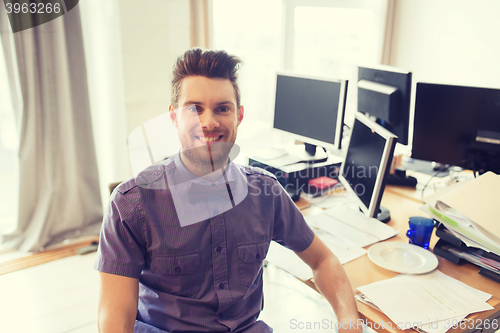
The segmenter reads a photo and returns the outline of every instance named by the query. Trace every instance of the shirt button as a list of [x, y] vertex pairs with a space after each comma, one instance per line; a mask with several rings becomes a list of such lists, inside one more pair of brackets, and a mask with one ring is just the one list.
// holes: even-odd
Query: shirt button
[[224, 284], [222, 283], [220, 283], [219, 286], [220, 289], [224, 289]]
[[222, 250], [222, 249], [219, 245], [216, 249], [217, 252], [221, 252]]
[[260, 253], [257, 253], [256, 255], [256, 259], [260, 259], [261, 257]]
[[222, 313], [219, 313], [218, 316], [219, 319], [223, 319], [223, 317], [224, 317]]
[[178, 267], [175, 267], [175, 272], [177, 273], [181, 273], [181, 271], [182, 271], [180, 266], [176, 266]]

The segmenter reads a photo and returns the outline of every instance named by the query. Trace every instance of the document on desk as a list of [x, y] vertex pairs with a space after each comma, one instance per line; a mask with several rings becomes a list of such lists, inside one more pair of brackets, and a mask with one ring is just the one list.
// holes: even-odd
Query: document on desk
[[305, 216], [306, 221], [315, 227], [319, 229], [327, 232], [336, 238], [355, 246], [360, 247], [364, 247], [397, 235], [398, 231], [391, 227], [375, 219], [366, 217], [363, 213], [354, 210], [347, 207], [333, 207], [320, 214], [309, 216]]
[[310, 199], [311, 198], [305, 198], [308, 202], [323, 209], [327, 209], [335, 207], [349, 207], [353, 209], [357, 209], [358, 207], [354, 197], [350, 195], [345, 192], [338, 192], [335, 188], [333, 192], [329, 195], [325, 195]]
[[[275, 242], [271, 242], [270, 248], [266, 257], [267, 261], [281, 268], [296, 277], [304, 281], [312, 278], [312, 271], [309, 266], [302, 261], [294, 252], [286, 248]], [[335, 255], [339, 260], [341, 264], [346, 263], [364, 255], [367, 251], [362, 248], [353, 246], [344, 242], [321, 230], [316, 230], [315, 233]]]
[[500, 195], [498, 189], [500, 186], [500, 176], [491, 172], [487, 172], [479, 177], [469, 181], [454, 184], [443, 190], [424, 199], [426, 206], [420, 208], [428, 213], [434, 218], [445, 225], [449, 229], [461, 234], [464, 238], [464, 242], [469, 246], [477, 246], [473, 243], [479, 244], [481, 248], [485, 248], [490, 252], [500, 255], [500, 224], [498, 223]]
[[495, 241], [490, 237], [487, 236], [477, 228], [471, 225], [469, 226], [463, 225], [449, 219], [443, 214], [439, 212], [435, 209], [427, 205], [420, 207], [421, 210], [427, 213], [432, 217], [438, 221], [442, 223], [450, 230], [461, 235], [461, 239], [469, 246], [478, 247], [484, 249], [489, 252], [492, 252], [500, 256], [500, 243]]
[[367, 250], [357, 246], [353, 246], [345, 242], [322, 230], [318, 229], [319, 230], [315, 230], [315, 233], [335, 255], [339, 260], [341, 264], [344, 264], [362, 256], [366, 254]]
[[471, 313], [494, 309], [485, 301], [492, 297], [491, 295], [472, 288], [436, 270], [430, 273], [419, 275], [408, 275], [402, 274], [394, 278], [377, 282], [357, 288], [363, 294], [396, 324], [415, 323], [414, 325], [421, 326], [426, 333], [425, 325], [432, 329], [432, 323], [464, 317]]
[[[405, 328], [404, 324], [399, 326], [405, 329], [412, 328], [416, 331], [422, 333], [444, 333], [449, 330], [452, 326], [461, 322], [467, 316], [459, 316], [457, 317], [451, 318], [444, 320], [426, 323], [421, 325], [412, 323], [408, 323]], [[378, 311], [383, 312], [372, 302], [365, 295], [360, 293], [360, 294], [355, 295], [355, 299], [373, 308]]]

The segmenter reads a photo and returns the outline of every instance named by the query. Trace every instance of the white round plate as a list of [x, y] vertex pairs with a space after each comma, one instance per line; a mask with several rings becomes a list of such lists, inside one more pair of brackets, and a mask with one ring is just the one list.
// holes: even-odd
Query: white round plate
[[412, 274], [421, 274], [429, 272], [435, 269], [438, 265], [438, 258], [431, 252], [413, 244], [398, 242], [383, 242], [372, 245], [368, 250], [368, 256], [371, 261], [382, 268], [401, 273]]

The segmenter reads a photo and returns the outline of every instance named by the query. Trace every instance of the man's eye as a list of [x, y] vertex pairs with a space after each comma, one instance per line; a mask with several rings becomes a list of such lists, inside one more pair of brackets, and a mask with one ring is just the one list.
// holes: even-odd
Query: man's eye
[[199, 112], [200, 110], [197, 106], [193, 105], [191, 105], [187, 107], [187, 110], [191, 112]]
[[228, 107], [223, 106], [219, 108], [219, 111], [223, 113], [231, 111], [230, 110], [230, 108]]

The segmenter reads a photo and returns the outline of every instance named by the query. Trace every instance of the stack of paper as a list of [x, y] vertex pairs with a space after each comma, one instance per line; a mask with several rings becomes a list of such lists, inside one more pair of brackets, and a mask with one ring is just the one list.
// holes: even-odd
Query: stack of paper
[[434, 218], [445, 225], [453, 234], [463, 240], [466, 245], [470, 247], [476, 247], [500, 255], [500, 190], [500, 177], [492, 172], [488, 172], [475, 179], [462, 183], [458, 183], [425, 199], [426, 204], [422, 209]]
[[436, 333], [443, 333], [461, 321], [471, 313], [493, 309], [486, 301], [491, 298], [491, 295], [471, 287], [436, 270], [430, 273], [419, 275], [406, 275], [402, 274], [393, 278], [377, 282], [358, 288], [361, 294], [356, 296], [358, 300], [379, 310], [388, 316], [393, 322], [393, 327], [405, 329], [413, 328], [421, 332]]

